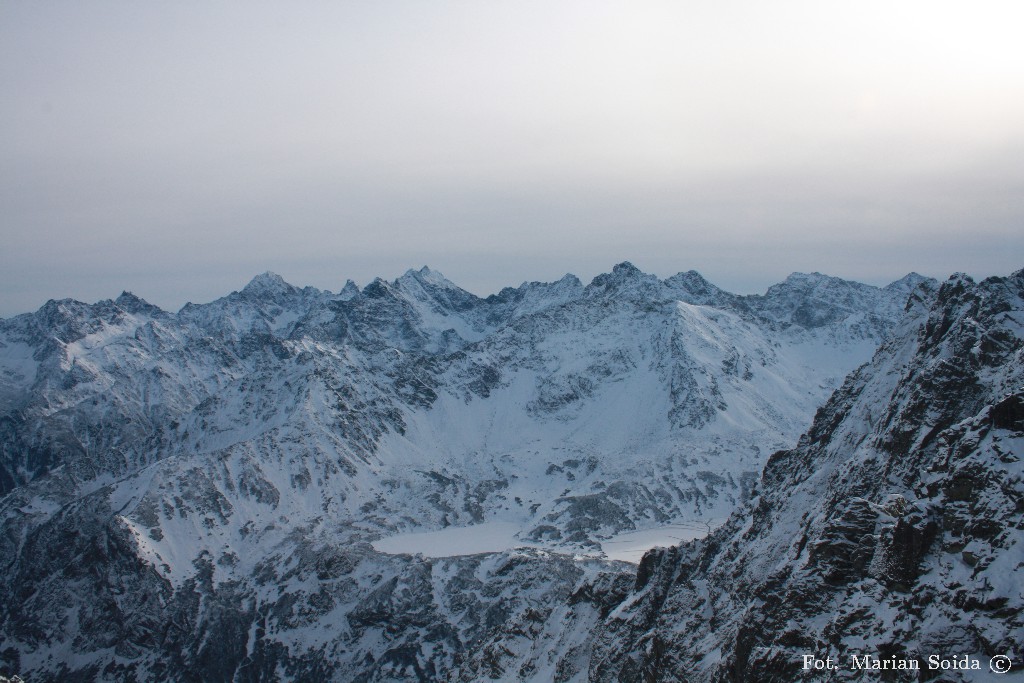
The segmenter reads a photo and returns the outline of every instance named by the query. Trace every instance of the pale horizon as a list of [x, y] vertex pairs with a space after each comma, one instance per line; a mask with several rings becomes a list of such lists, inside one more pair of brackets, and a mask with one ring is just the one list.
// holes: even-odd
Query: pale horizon
[[32, 311], [50, 299], [102, 300], [127, 289], [168, 310], [221, 297], [267, 269], [294, 283], [337, 291], [349, 277], [361, 285], [426, 263], [476, 295], [573, 272], [584, 281], [626, 259], [662, 278], [692, 268], [727, 291], [756, 294], [794, 271], [817, 272], [879, 285], [913, 271], [941, 279], [960, 271], [979, 278], [1013, 273], [1024, 265], [1024, 52], [1018, 47], [1024, 7], [1011, 1], [864, 3], [730, 0], [713, 4], [662, 2], [391, 2], [312, 2], [297, 6], [231, 2], [209, 6], [38, 2], [0, 5], [0, 317]]

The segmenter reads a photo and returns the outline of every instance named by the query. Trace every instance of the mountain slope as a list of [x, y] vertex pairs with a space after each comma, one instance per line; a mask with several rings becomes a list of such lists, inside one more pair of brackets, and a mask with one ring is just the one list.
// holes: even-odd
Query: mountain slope
[[[851, 670], [851, 655], [916, 660], [928, 678], [942, 674], [942, 680], [980, 680], [972, 669], [927, 671], [929, 655], [972, 657], [987, 674], [990, 656], [1009, 655], [1018, 669], [1024, 661], [1024, 601], [1021, 596], [1024, 516], [1024, 270], [1010, 276], [977, 283], [957, 275], [941, 286], [933, 306], [918, 299], [900, 331], [823, 406], [795, 449], [778, 452], [769, 459], [753, 499], [713, 536], [692, 545], [650, 553], [641, 565], [636, 592], [618, 607], [600, 635], [597, 650], [608, 653], [590, 668], [594, 680], [791, 681], [803, 675], [803, 654], [840, 663], [831, 680], [855, 680], [864, 673]], [[892, 680], [919, 680], [914, 675], [891, 673]]]

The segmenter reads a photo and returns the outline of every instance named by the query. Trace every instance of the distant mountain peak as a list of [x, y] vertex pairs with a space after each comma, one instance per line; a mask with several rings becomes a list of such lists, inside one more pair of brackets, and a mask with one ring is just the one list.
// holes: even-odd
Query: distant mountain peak
[[340, 297], [345, 300], [350, 299], [359, 294], [360, 290], [357, 284], [349, 278], [339, 293]]
[[796, 271], [791, 273], [784, 279], [783, 283], [816, 283], [826, 281], [841, 281], [841, 279], [833, 276], [826, 275], [816, 271], [809, 273]]
[[624, 261], [614, 266], [612, 271], [614, 274], [625, 275], [641, 275], [643, 274], [641, 270], [628, 261]]
[[430, 286], [438, 288], [462, 290], [463, 289], [444, 276], [441, 272], [432, 269], [425, 265], [418, 270], [410, 269], [402, 276], [396, 280], [396, 284], [400, 285], [412, 281], [417, 283], [422, 286]]
[[923, 276], [915, 272], [911, 272], [901, 278], [890, 283], [882, 289], [892, 292], [903, 292], [908, 293], [916, 288], [923, 283], [930, 283], [931, 286], [937, 286], [937, 282], [935, 279]]
[[587, 287], [593, 292], [611, 292], [634, 291], [639, 294], [651, 294], [660, 287], [660, 282], [656, 276], [645, 273], [627, 260], [615, 265], [610, 273], [606, 273], [596, 276]]
[[825, 292], [846, 292], [856, 290], [875, 291], [880, 288], [858, 282], [820, 273], [815, 271], [810, 273], [794, 272], [787, 276], [783, 281], [768, 288], [765, 297], [787, 296], [792, 293], [801, 293], [805, 295], [816, 292], [820, 295]]
[[666, 279], [666, 283], [675, 283], [684, 284], [689, 287], [710, 288], [721, 291], [718, 287], [714, 285], [709, 281], [699, 272], [691, 269], [685, 272], [681, 272], [671, 277]]
[[242, 293], [253, 294], [287, 292], [296, 289], [288, 283], [279, 275], [271, 271], [266, 271], [256, 276], [243, 288]]
[[156, 315], [165, 314], [163, 310], [128, 291], [123, 291], [114, 302], [117, 306], [126, 311], [133, 314]]
[[558, 280], [557, 283], [580, 285], [582, 284], [578, 277], [574, 274], [570, 273], [566, 273], [563, 277]]
[[393, 295], [391, 284], [379, 277], [375, 277], [373, 281], [363, 288], [362, 293], [365, 296], [372, 299], [379, 299], [389, 295]]

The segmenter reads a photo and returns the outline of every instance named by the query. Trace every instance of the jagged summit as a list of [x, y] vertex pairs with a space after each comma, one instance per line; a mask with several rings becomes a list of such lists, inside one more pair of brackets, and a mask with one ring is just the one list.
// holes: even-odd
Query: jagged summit
[[530, 281], [521, 283], [518, 288], [506, 287], [499, 292], [498, 296], [506, 295], [511, 292], [526, 292], [532, 290], [564, 291], [567, 290], [582, 292], [584, 287], [579, 278], [575, 274], [567, 273], [556, 281], [550, 282]]
[[723, 290], [710, 282], [694, 269], [689, 271], [682, 272], [668, 278], [664, 282], [666, 287], [679, 298], [695, 304], [745, 308], [739, 301], [738, 297]]
[[432, 269], [425, 265], [418, 270], [414, 269], [409, 269], [399, 280], [410, 278], [422, 283], [428, 283], [435, 286], [448, 288], [457, 287], [454, 283], [449, 280], [440, 272]]
[[769, 297], [778, 292], [797, 290], [805, 291], [820, 290], [831, 288], [845, 288], [857, 286], [869, 286], [833, 276], [826, 275], [819, 272], [806, 273], [800, 272], [793, 272], [781, 282], [769, 287], [764, 296]]
[[136, 315], [163, 316], [169, 315], [157, 306], [152, 304], [132, 293], [127, 291], [123, 291], [113, 302], [118, 306], [128, 312]]
[[553, 309], [580, 298], [585, 288], [579, 278], [571, 274], [567, 274], [555, 282], [524, 282], [518, 287], [505, 287], [496, 294], [489, 295], [484, 301], [488, 309], [488, 319], [497, 326], [501, 321], [535, 313], [545, 309]]
[[939, 283], [933, 278], [925, 277], [915, 272], [911, 272], [901, 278], [890, 283], [883, 288], [887, 290], [893, 290], [908, 293], [922, 284], [926, 284], [935, 289]]
[[360, 290], [357, 284], [351, 279], [347, 279], [345, 284], [339, 293], [339, 298], [345, 300], [350, 299], [359, 294]]
[[[547, 291], [562, 300], [569, 291], [577, 295], [630, 291], [636, 294], [664, 298], [679, 297], [692, 303], [723, 305], [729, 300], [734, 305], [741, 299], [754, 299], [758, 297], [740, 297], [716, 286], [695, 270], [683, 271], [660, 282], [655, 275], [646, 273], [627, 260], [613, 266], [610, 272], [597, 275], [585, 288], [577, 276], [570, 273], [553, 282], [524, 282], [517, 287], [506, 287], [496, 294], [480, 299], [427, 265], [406, 271], [403, 275], [390, 282], [379, 277], [369, 284], [370, 296], [378, 296], [385, 290], [396, 288], [407, 292], [451, 290], [462, 307], [468, 301], [498, 301], [511, 296], [510, 292]], [[327, 293], [312, 287], [299, 288], [287, 282], [282, 276], [272, 271], [266, 271], [253, 277], [237, 294], [257, 303], [262, 300], [278, 302], [281, 296], [315, 295]], [[762, 298], [769, 297], [781, 291], [809, 291], [835, 285], [874, 289], [868, 286], [815, 272], [811, 273], [792, 273], [782, 282], [772, 286]], [[883, 288], [898, 295], [911, 290], [921, 283], [935, 280], [911, 273]], [[140, 305], [162, 310], [129, 292], [123, 292], [114, 302], [123, 308]], [[365, 292], [349, 278], [336, 296], [344, 300]], [[91, 305], [68, 298], [48, 301], [43, 307], [59, 304], [68, 307]], [[211, 304], [187, 302], [181, 310], [202, 308]]]
[[395, 280], [394, 287], [421, 301], [430, 302], [434, 305], [441, 308], [451, 308], [455, 310], [464, 310], [473, 306], [480, 299], [449, 280], [440, 272], [432, 270], [426, 266], [418, 270], [410, 269], [402, 276]]
[[556, 281], [552, 284], [563, 286], [578, 287], [582, 286], [582, 283], [576, 275], [570, 273], [566, 273], [563, 277]]
[[641, 270], [628, 261], [623, 261], [613, 266], [612, 274], [622, 276], [635, 276], [644, 274]]
[[361, 294], [365, 297], [376, 299], [380, 299], [393, 294], [393, 286], [381, 277], [377, 277], [363, 288]]
[[290, 292], [297, 289], [288, 283], [279, 275], [271, 271], [267, 271], [252, 278], [248, 284], [241, 291], [241, 293], [255, 296], [268, 295], [275, 295]]
[[610, 281], [621, 282], [643, 278], [651, 277], [645, 273], [628, 261], [624, 261], [613, 266], [612, 271], [596, 276], [592, 284], [600, 284]]
[[585, 294], [589, 296], [604, 296], [609, 295], [624, 296], [632, 298], [647, 297], [660, 298], [662, 284], [656, 275], [645, 273], [627, 260], [614, 266], [611, 272], [596, 276], [586, 288]]

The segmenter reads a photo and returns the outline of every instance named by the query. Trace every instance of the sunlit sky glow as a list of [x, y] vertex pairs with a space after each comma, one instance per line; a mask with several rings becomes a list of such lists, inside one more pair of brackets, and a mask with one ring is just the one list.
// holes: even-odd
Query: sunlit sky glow
[[296, 284], [332, 289], [428, 264], [477, 294], [573, 272], [585, 280], [625, 259], [662, 276], [693, 268], [732, 292], [758, 292], [793, 271], [814, 270], [882, 285], [912, 270], [939, 277], [961, 270], [980, 277], [1024, 268], [1024, 5], [1016, 0], [861, 2], [720, 0], [716, 2], [387, 1], [375, 2], [234, 3], [4, 2], [0, 13], [0, 317], [34, 309], [51, 297], [96, 301], [128, 289], [168, 309], [221, 296], [268, 268]]

